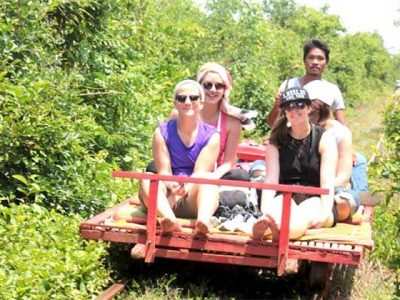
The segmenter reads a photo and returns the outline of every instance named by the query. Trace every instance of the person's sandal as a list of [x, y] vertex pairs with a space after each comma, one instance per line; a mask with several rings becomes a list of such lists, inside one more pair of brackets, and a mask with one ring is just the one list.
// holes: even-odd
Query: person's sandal
[[360, 201], [362, 205], [367, 206], [374, 206], [378, 205], [381, 201], [381, 196], [374, 194], [368, 191], [362, 191], [364, 192], [359, 192]]

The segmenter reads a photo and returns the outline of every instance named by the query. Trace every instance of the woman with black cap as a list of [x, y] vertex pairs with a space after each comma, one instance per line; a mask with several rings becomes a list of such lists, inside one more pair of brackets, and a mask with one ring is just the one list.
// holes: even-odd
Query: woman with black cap
[[[320, 196], [293, 194], [290, 219], [290, 230], [289, 237], [293, 239], [302, 236], [308, 228], [330, 227], [335, 224], [333, 200], [334, 202], [334, 189], [335, 175], [338, 156], [337, 149], [333, 135], [325, 132], [323, 128], [310, 123], [309, 117], [311, 100], [306, 90], [302, 88], [290, 88], [283, 93], [281, 103], [284, 114], [276, 123], [272, 130], [269, 143], [267, 147], [266, 166], [267, 170], [265, 179], [265, 183], [299, 185], [321, 187], [329, 190], [329, 194]], [[264, 235], [272, 232], [273, 240], [278, 240], [282, 213], [283, 197], [274, 190], [262, 190], [261, 209], [262, 215], [253, 226], [253, 238], [262, 239]]]

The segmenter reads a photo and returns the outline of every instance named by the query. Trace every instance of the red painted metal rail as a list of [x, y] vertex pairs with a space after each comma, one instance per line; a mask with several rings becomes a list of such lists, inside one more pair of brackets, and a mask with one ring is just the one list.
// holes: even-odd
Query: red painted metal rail
[[[229, 180], [186, 177], [164, 175], [126, 171], [113, 171], [112, 176], [117, 177], [146, 180], [150, 180], [150, 195], [147, 210], [147, 238], [145, 244], [145, 262], [153, 262], [155, 257], [156, 253], [165, 257], [189, 259], [191, 255], [193, 260], [206, 259], [207, 256], [212, 257], [212, 254], [180, 254], [173, 250], [166, 251], [156, 250], [156, 231], [157, 199], [158, 185], [159, 181], [174, 181], [188, 183], [208, 184], [263, 189], [272, 189], [283, 193], [284, 201], [282, 212], [282, 218], [280, 230], [280, 235], [277, 259], [278, 275], [284, 274], [288, 259], [289, 249], [289, 225], [292, 193], [317, 194], [328, 194], [328, 190], [320, 188], [300, 186], [261, 183], [255, 182], [237, 181]], [[235, 258], [228, 258], [232, 262]]]
[[[153, 262], [156, 257], [196, 261], [250, 266], [268, 268], [276, 268], [279, 275], [289, 272], [296, 272], [296, 265], [303, 261], [317, 262], [330, 264], [334, 263], [352, 265], [358, 265], [364, 257], [364, 250], [369, 246], [353, 245], [340, 242], [320, 240], [314, 241], [289, 241], [290, 198], [292, 193], [319, 194], [327, 194], [328, 190], [319, 188], [239, 181], [181, 177], [124, 171], [115, 171], [112, 176], [125, 178], [151, 180], [151, 190], [146, 217], [134, 218], [125, 225], [108, 223], [117, 211], [127, 205], [131, 205], [131, 198], [80, 224], [80, 235], [87, 239], [127, 243], [135, 245], [132, 251], [132, 257], [144, 258], [146, 262]], [[273, 189], [283, 193], [284, 201], [279, 242], [275, 242], [268, 240], [258, 241], [252, 239], [248, 236], [222, 233], [212, 233], [205, 236], [188, 231], [167, 233], [161, 231], [156, 225], [158, 184], [160, 180], [222, 185], [238, 187], [250, 187], [260, 189]], [[363, 212], [363, 220], [372, 220], [372, 208], [366, 206]], [[191, 220], [184, 220], [183, 228], [192, 227]]]

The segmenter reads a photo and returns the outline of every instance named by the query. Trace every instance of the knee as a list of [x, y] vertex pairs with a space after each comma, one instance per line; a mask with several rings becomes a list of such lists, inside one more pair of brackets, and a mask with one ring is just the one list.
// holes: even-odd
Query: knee
[[351, 208], [347, 200], [340, 197], [335, 197], [335, 203], [338, 214], [338, 221], [343, 221], [349, 218], [351, 212]]
[[367, 164], [367, 160], [365, 156], [360, 153], [356, 153], [355, 156], [356, 157], [355, 161], [355, 165], [363, 165]]

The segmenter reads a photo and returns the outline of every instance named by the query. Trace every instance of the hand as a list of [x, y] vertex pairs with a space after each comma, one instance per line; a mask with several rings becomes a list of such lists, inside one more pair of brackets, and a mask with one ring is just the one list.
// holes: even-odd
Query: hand
[[176, 182], [172, 182], [167, 185], [167, 188], [170, 190], [171, 194], [181, 196], [185, 194], [186, 193], [185, 188], [185, 184], [183, 183]]
[[263, 145], [267, 146], [270, 145], [270, 137], [265, 137], [265, 139], [263, 141]]
[[274, 106], [279, 107], [280, 107], [281, 102], [282, 92], [278, 92], [275, 96], [275, 99]]
[[313, 221], [311, 224], [311, 228], [319, 228], [324, 227], [327, 222], [330, 218], [332, 214], [332, 210], [327, 211], [329, 212], [323, 212], [320, 214], [319, 214], [317, 218], [313, 220]]

